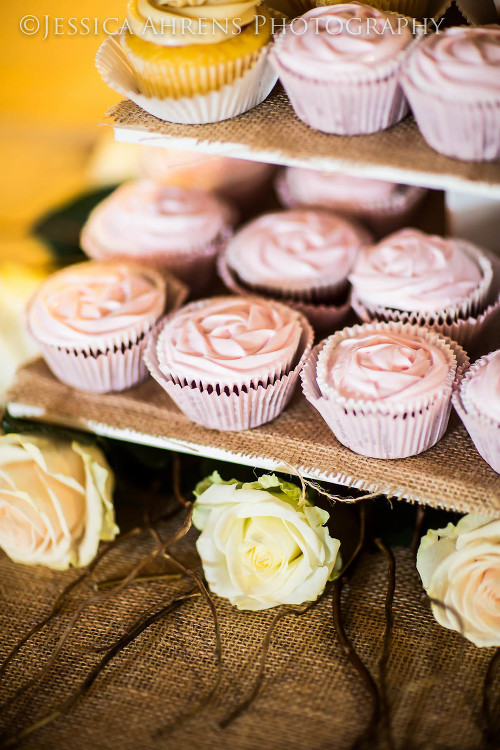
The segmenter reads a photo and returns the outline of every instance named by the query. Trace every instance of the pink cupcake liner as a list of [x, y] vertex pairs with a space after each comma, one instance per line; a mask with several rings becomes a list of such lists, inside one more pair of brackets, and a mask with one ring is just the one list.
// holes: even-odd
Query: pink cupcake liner
[[376, 70], [367, 70], [365, 80], [352, 76], [338, 77], [330, 81], [321, 81], [303, 77], [281, 65], [279, 52], [282, 40], [278, 37], [270, 52], [271, 63], [278, 74], [297, 116], [306, 124], [312, 128], [323, 132], [341, 135], [354, 135], [374, 133], [387, 128], [399, 122], [408, 112], [408, 105], [399, 81], [401, 68], [412, 44], [394, 60]]
[[500, 158], [500, 101], [466, 102], [442, 99], [437, 95], [419, 89], [412, 81], [409, 75], [405, 74], [402, 78], [402, 85], [410, 104], [418, 126], [422, 135], [430, 147], [442, 154], [459, 160], [476, 161], [488, 161]]
[[477, 264], [482, 272], [482, 279], [478, 285], [460, 304], [439, 310], [423, 312], [398, 310], [391, 308], [370, 304], [359, 298], [354, 288], [352, 296], [352, 306], [358, 316], [365, 322], [369, 322], [373, 320], [390, 321], [413, 325], [425, 326], [436, 330], [461, 344], [468, 343], [489, 324], [491, 316], [496, 314], [500, 300], [493, 290], [494, 273], [492, 263], [483, 251], [479, 250], [476, 246], [464, 240], [455, 240], [461, 249]]
[[376, 320], [399, 322], [406, 324], [423, 326], [430, 328], [451, 339], [468, 350], [474, 346], [482, 337], [484, 333], [496, 320], [500, 313], [500, 294], [498, 294], [496, 300], [492, 302], [479, 315], [449, 320], [437, 317], [432, 314], [425, 316], [409, 312], [400, 312], [382, 308], [368, 309], [353, 293], [351, 302], [352, 307], [360, 319], [364, 322], [369, 322]]
[[274, 419], [284, 410], [293, 395], [300, 371], [311, 350], [313, 339], [313, 331], [306, 319], [300, 315], [303, 331], [293, 366], [288, 372], [266, 383], [255, 381], [241, 387], [221, 388], [216, 384], [205, 388], [201, 388], [162, 372], [158, 359], [157, 348], [158, 337], [171, 316], [169, 316], [149, 339], [144, 358], [145, 363], [152, 376], [167, 393], [185, 415], [192, 421], [210, 429], [238, 431], [257, 427]]
[[[427, 330], [423, 331], [417, 327], [400, 324], [373, 323], [373, 324], [348, 328], [321, 342], [313, 350], [301, 373], [302, 387], [305, 397], [321, 415], [339, 441], [354, 452], [373, 458], [390, 459], [403, 458], [419, 454], [436, 444], [445, 433], [451, 409], [451, 395], [453, 383], [459, 379], [468, 365], [468, 357], [460, 346]], [[413, 333], [438, 346], [447, 355], [450, 365], [447, 381], [440, 390], [418, 403], [398, 405], [349, 399], [337, 399], [322, 392], [317, 379], [317, 364], [320, 353], [333, 339], [340, 340], [366, 330], [391, 331], [397, 333]]]
[[469, 379], [483, 366], [490, 360], [494, 353], [482, 357], [473, 364], [456, 385], [452, 397], [452, 402], [478, 452], [494, 471], [500, 474], [500, 424], [477, 410], [467, 397], [466, 388]]
[[[137, 253], [137, 255], [127, 255], [116, 253], [94, 241], [90, 234], [84, 226], [81, 237], [81, 245], [87, 255], [95, 260], [130, 261], [155, 269], [165, 276], [173, 274], [189, 287], [190, 296], [198, 296], [211, 287], [214, 280], [216, 257], [222, 245], [226, 243], [232, 234], [232, 230], [229, 226], [216, 238], [210, 243], [196, 247], [187, 251], [169, 251], [153, 253]], [[235, 212], [234, 223], [238, 220]]]
[[[345, 303], [338, 305], [330, 305], [280, 297], [280, 301], [297, 310], [305, 316], [316, 331], [327, 331], [332, 332], [345, 322], [350, 312], [351, 306], [349, 298]], [[225, 251], [223, 247], [217, 257], [217, 271], [221, 279], [227, 288], [236, 294], [246, 296], [255, 292], [247, 287], [243, 286], [226, 262]], [[271, 294], [264, 294], [260, 291], [260, 296], [267, 298], [273, 298]]]
[[408, 185], [399, 185], [388, 201], [363, 201], [353, 205], [326, 203], [315, 206], [302, 203], [292, 195], [283, 170], [278, 176], [275, 182], [275, 189], [281, 204], [287, 208], [304, 206], [329, 210], [347, 218], [352, 218], [361, 222], [377, 237], [383, 237], [406, 226], [429, 191], [425, 188]]
[[143, 363], [143, 356], [149, 335], [148, 332], [141, 340], [129, 343], [127, 348], [109, 349], [95, 356], [81, 351], [62, 349], [47, 345], [40, 344], [42, 355], [54, 375], [62, 382], [78, 390], [96, 393], [102, 393], [122, 391], [140, 383], [147, 377], [147, 370]]
[[[45, 361], [55, 376], [62, 382], [79, 390], [97, 393], [115, 392], [125, 390], [143, 381], [147, 376], [147, 370], [142, 359], [149, 340], [160, 321], [154, 323], [145, 325], [142, 332], [128, 331], [126, 336], [122, 334], [111, 337], [107, 346], [100, 349], [91, 345], [74, 348], [64, 347], [37, 340]], [[167, 280], [167, 310], [172, 311], [181, 306], [187, 295], [187, 287], [170, 275]]]

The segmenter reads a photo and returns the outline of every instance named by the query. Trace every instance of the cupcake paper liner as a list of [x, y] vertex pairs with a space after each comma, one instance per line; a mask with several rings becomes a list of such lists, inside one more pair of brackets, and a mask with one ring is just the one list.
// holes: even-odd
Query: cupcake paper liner
[[450, 320], [437, 317], [432, 313], [427, 316], [409, 312], [401, 312], [380, 308], [368, 309], [353, 293], [351, 302], [352, 307], [360, 319], [364, 322], [370, 322], [374, 320], [381, 320], [405, 323], [412, 325], [424, 326], [434, 330], [458, 343], [468, 350], [473, 347], [482, 336], [485, 330], [496, 320], [500, 313], [500, 295], [479, 314], [475, 317], [471, 316]]
[[[316, 332], [332, 332], [341, 326], [347, 318], [350, 312], [351, 306], [350, 300], [338, 305], [330, 305], [322, 303], [315, 303], [304, 300], [291, 299], [281, 295], [279, 300], [303, 314], [309, 321]], [[255, 294], [253, 289], [243, 286], [233, 271], [228, 266], [225, 255], [225, 247], [217, 255], [217, 272], [227, 288], [239, 295]], [[260, 296], [267, 298], [273, 298], [272, 294], [260, 292]]]
[[[128, 331], [110, 336], [106, 347], [98, 348], [91, 345], [76, 347], [63, 347], [53, 343], [43, 342], [36, 338], [45, 361], [55, 376], [61, 381], [79, 390], [98, 393], [122, 391], [139, 383], [147, 377], [147, 370], [142, 359], [149, 339], [158, 325], [158, 321], [145, 325], [142, 332]], [[180, 308], [188, 293], [186, 286], [170, 275], [167, 279], [167, 311], [173, 311]]]
[[128, 260], [157, 270], [164, 276], [174, 275], [189, 287], [190, 296], [198, 296], [210, 287], [214, 279], [216, 258], [218, 253], [232, 235], [232, 230], [229, 226], [214, 240], [206, 245], [202, 245], [187, 251], [167, 251], [163, 253], [139, 253], [135, 255], [115, 253], [95, 242], [85, 228], [82, 233], [81, 244], [84, 250], [91, 258], [99, 260]]
[[477, 410], [467, 396], [465, 387], [469, 379], [492, 358], [493, 352], [477, 360], [469, 369], [457, 384], [452, 395], [452, 402], [478, 452], [494, 471], [500, 474], [500, 424]]
[[346, 74], [331, 81], [322, 81], [303, 77], [282, 65], [279, 54], [280, 43], [284, 40], [278, 37], [270, 52], [271, 62], [278, 74], [297, 116], [311, 128], [327, 133], [342, 135], [370, 134], [383, 130], [399, 122], [408, 113], [408, 105], [399, 81], [401, 68], [411, 48], [412, 44], [393, 60], [383, 65], [365, 71], [365, 77]]
[[141, 90], [137, 77], [120, 45], [119, 34], [108, 37], [101, 46], [96, 56], [96, 66], [103, 80], [114, 90], [132, 100], [146, 111], [162, 120], [183, 124], [200, 124], [216, 122], [234, 117], [253, 108], [267, 97], [277, 81], [277, 75], [268, 63], [268, 47], [264, 47], [254, 64], [246, 73], [229, 85], [224, 86], [218, 90], [206, 94], [179, 98], [159, 98], [145, 95]]
[[300, 371], [311, 350], [313, 339], [313, 331], [307, 320], [300, 316], [303, 328], [300, 343], [291, 369], [286, 373], [265, 384], [257, 380], [237, 388], [221, 388], [216, 384], [205, 388], [201, 388], [163, 372], [158, 361], [157, 347], [158, 337], [171, 316], [169, 316], [149, 339], [144, 358], [145, 363], [152, 376], [167, 393], [185, 415], [192, 421], [208, 428], [222, 430], [238, 430], [250, 429], [266, 423], [277, 417], [287, 405], [293, 395]]
[[[301, 373], [303, 393], [309, 402], [317, 409], [336, 437], [341, 443], [356, 453], [374, 458], [389, 459], [403, 458], [419, 454], [436, 444], [445, 433], [451, 409], [451, 395], [453, 383], [460, 379], [469, 362], [467, 355], [459, 345], [432, 332], [415, 326], [393, 323], [375, 323], [370, 325], [356, 326], [344, 330], [321, 342], [314, 348]], [[330, 397], [321, 390], [317, 380], [317, 365], [319, 356], [324, 347], [334, 339], [339, 342], [361, 331], [388, 331], [396, 333], [413, 333], [438, 346], [447, 356], [450, 367], [446, 383], [437, 391], [425, 399], [409, 404], [394, 404]]]
[[[342, 204], [334, 205], [320, 204], [315, 207], [335, 212], [342, 216], [358, 220], [379, 238], [405, 227], [429, 191], [425, 188], [401, 184], [388, 201], [360, 201], [357, 206], [347, 206]], [[313, 204], [304, 204], [294, 198], [286, 181], [285, 173], [281, 171], [275, 183], [275, 188], [279, 199], [283, 206], [290, 208], [307, 205], [313, 208]]]
[[376, 320], [398, 322], [413, 325], [425, 326], [433, 329], [451, 338], [461, 344], [470, 343], [486, 325], [490, 323], [491, 316], [495, 315], [498, 309], [499, 299], [496, 295], [492, 300], [493, 272], [493, 266], [487, 255], [472, 244], [464, 240], [456, 240], [460, 247], [469, 257], [473, 259], [482, 271], [482, 280], [474, 290], [460, 304], [439, 310], [423, 312], [398, 310], [382, 306], [372, 305], [360, 299], [354, 289], [352, 296], [352, 307], [360, 318], [365, 322]]
[[488, 101], [466, 102], [443, 99], [429, 92], [423, 91], [415, 86], [408, 75], [403, 74], [402, 83], [405, 93], [410, 104], [418, 126], [422, 135], [430, 147], [442, 154], [455, 159], [471, 161], [488, 161], [500, 158], [500, 139], [498, 135], [500, 128], [500, 101]]

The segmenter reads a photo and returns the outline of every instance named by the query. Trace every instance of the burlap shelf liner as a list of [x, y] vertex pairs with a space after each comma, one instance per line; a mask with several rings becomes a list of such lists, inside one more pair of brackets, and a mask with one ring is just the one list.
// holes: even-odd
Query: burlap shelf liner
[[[297, 118], [284, 92], [278, 85], [263, 104], [231, 120], [205, 125], [180, 125], [159, 120], [129, 100], [123, 101], [112, 107], [108, 113], [114, 126], [143, 132], [140, 142], [147, 144], [156, 142], [148, 139], [148, 134], [175, 139], [186, 139], [192, 143], [192, 147], [202, 151], [216, 147], [218, 152], [250, 159], [253, 151], [259, 160], [266, 159], [271, 162], [304, 166], [321, 169], [341, 169], [375, 167], [386, 168], [387, 179], [394, 179], [389, 170], [412, 174], [414, 183], [428, 185], [428, 175], [434, 176], [433, 186], [448, 184], [451, 189], [456, 179], [498, 186], [500, 182], [500, 162], [467, 162], [451, 159], [432, 150], [424, 141], [413, 118], [409, 116], [392, 128], [369, 136], [340, 136], [325, 134], [311, 129]], [[409, 176], [400, 181], [409, 181]]]
[[42, 360], [36, 360], [19, 370], [15, 384], [8, 395], [9, 401], [44, 410], [41, 419], [79, 425], [83, 429], [91, 422], [126, 431], [131, 439], [138, 441], [138, 434], [190, 442], [202, 457], [208, 448], [224, 451], [232, 461], [258, 465], [263, 460], [273, 460], [304, 473], [321, 473], [321, 478], [334, 480], [339, 474], [343, 483], [368, 491], [378, 491], [391, 497], [407, 499], [455, 511], [485, 513], [500, 509], [500, 475], [493, 471], [478, 454], [464, 427], [453, 411], [446, 435], [436, 446], [418, 456], [395, 460], [378, 460], [357, 455], [339, 443], [319, 414], [307, 402], [298, 388], [290, 406], [274, 421], [261, 427], [239, 432], [223, 432], [204, 428], [188, 420], [177, 408], [157, 383], [150, 379], [139, 386], [123, 393], [102, 395], [89, 394], [75, 391], [56, 380]]
[[[330, 593], [306, 615], [282, 619], [272, 638], [261, 692], [251, 707], [223, 731], [217, 724], [251, 691], [257, 672], [256, 657], [265, 632], [277, 610], [255, 613], [239, 612], [222, 599], [215, 598], [223, 645], [223, 680], [213, 704], [168, 735], [156, 738], [155, 733], [196, 703], [212, 686], [215, 678], [214, 625], [205, 602], [197, 598], [148, 630], [111, 662], [88, 693], [72, 710], [21, 743], [22, 750], [95, 750], [164, 750], [169, 747], [178, 750], [347, 750], [369, 722], [372, 702], [363, 684], [343, 655], [332, 625]], [[395, 746], [401, 750], [421, 748], [464, 750], [481, 747], [480, 714], [483, 680], [494, 649], [479, 649], [435, 622], [424, 599], [412, 557], [407, 549], [396, 549], [396, 591], [394, 607], [394, 638], [387, 672], [388, 694]], [[21, 730], [69, 696], [97, 661], [93, 648], [113, 643], [140, 614], [155, 604], [165, 604], [191, 587], [191, 582], [133, 585], [113, 599], [88, 608], [44, 684], [1, 719], [0, 732]], [[59, 592], [76, 573], [53, 573], [44, 569], [12, 564], [0, 551], [0, 577], [2, 593], [0, 652], [2, 657], [33, 624], [46, 615]], [[386, 562], [383, 555], [366, 553], [342, 597], [346, 630], [359, 654], [375, 677], [383, 639]], [[71, 616], [66, 612], [33, 640], [11, 666], [0, 684], [0, 702], [44, 663]], [[124, 543], [122, 550], [115, 550], [94, 576], [98, 580], [121, 576], [133, 566], [139, 552], [137, 540]], [[185, 564], [197, 566], [193, 531], [176, 552]], [[93, 590], [87, 583], [72, 598], [71, 612]], [[152, 550], [145, 536], [139, 553]], [[500, 697], [498, 678], [491, 693]]]

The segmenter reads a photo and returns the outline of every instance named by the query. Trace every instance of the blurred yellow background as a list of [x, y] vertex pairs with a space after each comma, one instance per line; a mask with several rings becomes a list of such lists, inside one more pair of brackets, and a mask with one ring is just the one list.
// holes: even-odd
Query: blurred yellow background
[[[0, 197], [0, 263], [25, 261], [34, 270], [48, 258], [43, 246], [29, 237], [30, 226], [39, 215], [78, 192], [87, 183], [86, 168], [91, 150], [105, 128], [99, 127], [107, 108], [119, 98], [101, 80], [94, 66], [95, 52], [105, 36], [101, 22], [106, 18], [125, 18], [127, 0], [80, 0], [77, 4], [64, 0], [24, 0], [20, 3], [3, 4], [0, 31], [0, 55], [2, 74], [0, 81], [0, 100], [2, 104], [0, 119], [1, 190]], [[71, 36], [68, 19], [72, 17], [97, 19], [100, 32], [96, 37], [93, 31], [86, 35], [77, 23], [78, 33]], [[29, 35], [21, 31], [21, 20], [29, 15], [39, 18], [40, 28], [38, 33]], [[56, 34], [57, 17], [66, 20], [60, 23], [63, 34]], [[49, 36], [44, 40], [46, 17], [49, 17]], [[28, 20], [27, 24], [34, 29], [34, 21]], [[115, 28], [118, 24], [110, 22], [109, 26]]]

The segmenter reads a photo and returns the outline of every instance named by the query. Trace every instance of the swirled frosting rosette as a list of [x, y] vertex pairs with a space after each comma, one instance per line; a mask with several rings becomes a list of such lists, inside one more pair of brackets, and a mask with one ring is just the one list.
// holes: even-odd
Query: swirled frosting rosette
[[493, 276], [492, 264], [481, 249], [464, 240], [428, 235], [416, 229], [406, 229], [393, 234], [361, 252], [349, 278], [353, 288], [352, 305], [362, 320], [391, 320], [431, 327], [461, 343], [469, 343], [482, 325], [488, 322], [484, 312], [494, 312], [495, 304], [489, 311], [489, 302]]
[[149, 343], [145, 359], [149, 371], [181, 409], [191, 420], [211, 428], [233, 430], [247, 429], [269, 421], [277, 416], [287, 404], [293, 393], [300, 369], [312, 346], [313, 332], [306, 319], [298, 312], [280, 303], [256, 297], [216, 297], [192, 303], [168, 317]]
[[92, 211], [82, 231], [81, 246], [90, 257], [101, 260], [133, 260], [163, 271], [171, 271], [197, 292], [212, 281], [216, 253], [221, 242], [230, 235], [235, 213], [228, 203], [210, 193], [192, 189], [163, 185], [152, 180], [140, 180], [122, 185]]
[[484, 459], [496, 472], [500, 473], [500, 349], [478, 359], [465, 374], [453, 396], [453, 403], [477, 450]]
[[294, 21], [290, 27], [277, 37], [270, 54], [271, 62], [278, 74], [298, 117], [313, 128], [329, 133], [344, 135], [368, 134], [387, 128], [399, 121], [407, 113], [407, 105], [399, 81], [401, 68], [412, 41], [412, 35], [407, 26], [398, 25], [397, 18], [365, 5], [347, 3], [313, 9]]
[[357, 226], [331, 213], [319, 210], [296, 209], [263, 215], [248, 224], [229, 240], [226, 246], [225, 255], [228, 266], [248, 288], [286, 298], [323, 301], [334, 298], [347, 287], [347, 276], [355, 261], [358, 253], [369, 241], [369, 235]]
[[[158, 272], [130, 263], [117, 263], [90, 261], [63, 269], [50, 276], [40, 287], [28, 304], [26, 316], [28, 330], [41, 347], [44, 359], [59, 380], [82, 390], [101, 392], [122, 390], [142, 380], [147, 374], [142, 362], [142, 355], [148, 337], [164, 313], [167, 300], [167, 282]], [[175, 282], [171, 288], [173, 292], [171, 304], [182, 301], [184, 290]]]
[[218, 257], [218, 272], [227, 287], [239, 294], [257, 293], [270, 297], [280, 299], [298, 309], [309, 319], [315, 330], [332, 329], [344, 320], [350, 308], [347, 298], [347, 275], [352, 267], [360, 249], [370, 241], [368, 233], [357, 225], [323, 210], [298, 209], [263, 215], [248, 224], [230, 239]]
[[446, 429], [450, 413], [452, 386], [469, 362], [467, 356], [460, 346], [424, 328], [396, 323], [373, 323], [344, 329], [324, 340], [313, 351], [302, 373], [304, 395], [320, 413], [341, 443], [357, 453], [375, 458], [403, 458], [423, 452], [440, 440]]
[[500, 25], [491, 25], [482, 27], [454, 27], [421, 39], [405, 63], [402, 80], [402, 84], [422, 134], [430, 146], [441, 153], [454, 158], [477, 161], [498, 159], [500, 154]]
[[406, 225], [427, 193], [425, 188], [372, 179], [297, 167], [287, 167], [281, 171], [276, 180], [276, 191], [281, 202], [286, 208], [305, 207], [324, 208], [361, 222], [377, 236], [382, 237]]

